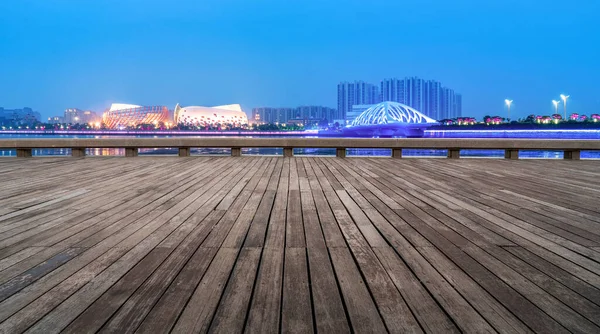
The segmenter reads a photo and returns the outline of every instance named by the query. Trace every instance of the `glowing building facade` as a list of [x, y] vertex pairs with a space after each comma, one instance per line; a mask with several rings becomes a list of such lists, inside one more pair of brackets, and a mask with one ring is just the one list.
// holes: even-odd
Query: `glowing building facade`
[[120, 104], [116, 103], [111, 105], [110, 109], [104, 112], [102, 119], [102, 121], [107, 128], [114, 129], [121, 127], [134, 126], [142, 124], [151, 124], [166, 123], [170, 121], [169, 116], [169, 109], [165, 106], [143, 106], [127, 104]]
[[181, 107], [177, 105], [174, 111], [174, 118], [175, 124], [180, 124], [196, 126], [206, 126], [229, 125], [238, 126], [248, 124], [248, 118], [245, 112], [243, 112], [239, 104], [232, 104], [230, 105], [226, 105], [211, 107], [195, 106]]

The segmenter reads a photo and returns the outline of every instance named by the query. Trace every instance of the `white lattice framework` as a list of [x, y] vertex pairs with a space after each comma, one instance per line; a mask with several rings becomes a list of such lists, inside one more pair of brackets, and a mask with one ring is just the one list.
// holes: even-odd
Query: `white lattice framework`
[[359, 115], [351, 124], [353, 126], [378, 125], [393, 123], [426, 124], [427, 123], [436, 123], [436, 121], [426, 116], [413, 108], [403, 104], [395, 102], [382, 102], [369, 108]]

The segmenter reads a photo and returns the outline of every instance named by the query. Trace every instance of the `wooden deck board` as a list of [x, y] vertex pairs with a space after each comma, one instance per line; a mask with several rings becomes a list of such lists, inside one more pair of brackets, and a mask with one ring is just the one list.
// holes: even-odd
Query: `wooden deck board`
[[73, 158], [0, 159], [0, 176], [6, 181], [0, 189], [0, 332], [121, 332], [125, 333], [202, 332], [421, 332], [600, 332], [600, 210], [596, 199], [600, 194], [600, 169], [597, 161], [471, 160], [350, 158], [198, 157], [129, 157]]

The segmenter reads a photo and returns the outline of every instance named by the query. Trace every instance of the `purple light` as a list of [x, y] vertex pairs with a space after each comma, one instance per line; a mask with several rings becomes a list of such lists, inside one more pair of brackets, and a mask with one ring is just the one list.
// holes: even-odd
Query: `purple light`
[[538, 129], [530, 130], [475, 130], [468, 130], [464, 129], [462, 130], [425, 130], [425, 133], [447, 133], [445, 132], [452, 133], [516, 133], [539, 132], [550, 132], [548, 133], [557, 132], [577, 132], [596, 133], [600, 133], [600, 130], [596, 129], [583, 129], [579, 130], [575, 129], [553, 130], [542, 130]]

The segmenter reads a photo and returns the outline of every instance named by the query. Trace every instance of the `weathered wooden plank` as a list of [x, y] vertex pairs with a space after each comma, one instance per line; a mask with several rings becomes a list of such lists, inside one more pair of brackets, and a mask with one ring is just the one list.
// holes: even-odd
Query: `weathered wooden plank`
[[557, 266], [521, 247], [507, 247], [506, 250], [519, 258], [529, 265], [534, 267], [577, 293], [582, 297], [586, 298], [598, 305], [600, 305], [600, 286], [593, 286], [576, 277], [571, 273], [561, 267]]
[[26, 286], [37, 280], [41, 277], [59, 267], [84, 251], [84, 249], [78, 248], [71, 248], [56, 255], [34, 267], [20, 275], [0, 285], [0, 302], [22, 289]]
[[302, 208], [300, 192], [296, 159], [290, 159], [289, 185], [287, 198], [286, 223], [286, 239], [285, 241], [286, 247], [297, 248], [306, 246], [302, 214]]
[[360, 333], [365, 332], [383, 333], [387, 330], [374, 302], [356, 266], [348, 249], [341, 247], [329, 249], [331, 258], [346, 307], [352, 328], [356, 332]]
[[309, 179], [309, 183], [311, 191], [315, 204], [320, 224], [327, 247], [346, 247], [346, 243], [333, 214], [332, 210], [327, 201], [317, 178], [317, 173], [320, 173], [320, 169], [314, 170], [310, 159], [304, 159], [306, 172]]
[[264, 247], [271, 248], [282, 248], [285, 246], [286, 226], [286, 215], [288, 195], [290, 166], [290, 159], [284, 159], [281, 173], [274, 204], [272, 209], [271, 214], [267, 228], [267, 232]]
[[239, 333], [243, 331], [246, 313], [254, 284], [258, 264], [260, 259], [261, 249], [257, 248], [243, 248], [241, 251], [232, 274], [227, 283], [227, 286], [224, 292], [211, 324], [209, 331], [215, 333]]
[[[408, 305], [423, 328], [425, 332], [432, 333], [459, 333], [458, 329], [442, 308], [439, 307], [435, 300], [414, 276], [409, 269], [392, 249], [387, 247], [381, 247], [373, 250], [376, 254], [397, 288], [405, 299]], [[453, 310], [448, 311], [455, 312], [459, 305], [452, 305]], [[478, 317], [477, 320], [483, 323], [487, 326], [483, 320]], [[460, 326], [464, 326], [461, 321]]]
[[308, 268], [306, 258], [306, 248], [292, 248], [288, 247], [285, 251], [285, 258], [283, 286], [281, 330], [286, 333], [313, 333], [313, 324], [311, 302], [311, 293], [309, 287], [309, 279]]
[[206, 272], [184, 310], [173, 328], [173, 332], [185, 333], [194, 332], [207, 332], [219, 302], [227, 281], [234, 266], [238, 253], [238, 249], [228, 248], [220, 248], [213, 261]]
[[317, 332], [330, 333], [345, 333], [349, 332], [349, 325], [340, 294], [327, 249], [319, 247], [307, 248], [308, 256], [308, 261], [310, 269], [310, 280], [313, 302], [315, 320]]
[[279, 331], [282, 286], [283, 278], [283, 250], [275, 248], [265, 248], [262, 253], [260, 262], [260, 266], [255, 285], [255, 289], [248, 314], [248, 318], [244, 332], [253, 333], [271, 333]]
[[0, 260], [0, 271], [1, 271], [29, 257], [46, 249], [46, 247], [29, 247]]
[[147, 315], [144, 314], [143, 305], [141, 311], [135, 310], [128, 314], [133, 320], [132, 330], [138, 321], [143, 320], [136, 331], [142, 333], [165, 333], [171, 330], [188, 301], [192, 295], [215, 256], [219, 248], [212, 248], [200, 247], [194, 254], [186, 264], [169, 287], [156, 303]]
[[[252, 222], [262, 201], [262, 198], [266, 190], [268, 181], [275, 166], [275, 160], [271, 159], [265, 169], [263, 173], [255, 187], [251, 194], [249, 192], [240, 195], [240, 198], [245, 198], [245, 196], [249, 195], [248, 200], [223, 242], [223, 247], [228, 247], [241, 248], [245, 241], [249, 229]], [[250, 182], [248, 186], [254, 186], [254, 182]], [[257, 218], [262, 220], [262, 217]]]
[[[280, 158], [277, 163], [267, 185], [267, 188], [262, 198], [256, 213], [255, 214], [251, 224], [244, 243], [244, 247], [262, 247], [265, 242], [266, 233], [275, 199], [279, 185], [283, 162]], [[287, 182], [287, 179], [282, 181]]]
[[327, 246], [324, 239], [312, 193], [304, 164], [304, 160], [298, 159], [298, 165], [299, 183], [301, 203], [302, 219], [304, 227], [304, 231], [306, 238], [306, 247], [309, 248], [318, 247], [322, 248]]
[[[156, 248], [145, 257], [133, 268], [113, 285], [98, 299], [65, 328], [61, 330], [67, 333], [80, 333], [84, 331], [98, 330], [106, 321], [114, 311], [114, 308], [124, 303], [130, 295], [130, 287], [139, 286], [148, 278], [148, 270], [158, 267], [170, 253], [171, 249], [161, 248]], [[55, 327], [49, 326], [46, 330], [55, 330]], [[44, 329], [38, 327], [40, 331]]]

